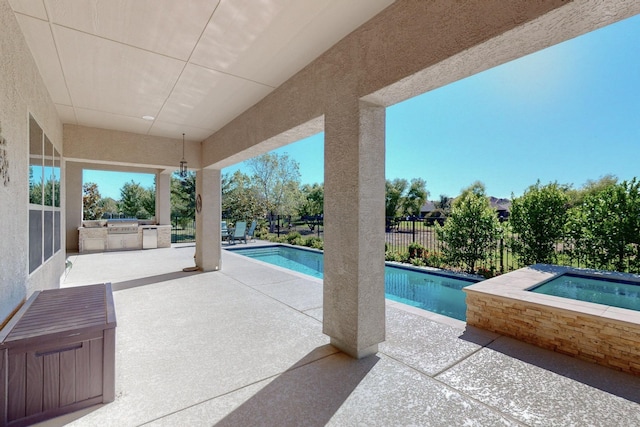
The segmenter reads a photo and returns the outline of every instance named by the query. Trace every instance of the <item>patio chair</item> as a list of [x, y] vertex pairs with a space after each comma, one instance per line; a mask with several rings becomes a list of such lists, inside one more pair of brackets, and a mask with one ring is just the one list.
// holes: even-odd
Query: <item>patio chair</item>
[[221, 236], [223, 240], [227, 239], [228, 237], [229, 232], [226, 221], [221, 221]]
[[246, 230], [247, 232], [247, 225], [245, 221], [237, 221], [232, 234], [229, 235], [229, 244], [235, 243], [236, 239], [241, 241], [244, 240], [245, 244], [247, 243]]
[[250, 241], [255, 241], [254, 235], [256, 227], [257, 227], [257, 221], [255, 220], [254, 219], [251, 223], [251, 224], [247, 233], [247, 239]]

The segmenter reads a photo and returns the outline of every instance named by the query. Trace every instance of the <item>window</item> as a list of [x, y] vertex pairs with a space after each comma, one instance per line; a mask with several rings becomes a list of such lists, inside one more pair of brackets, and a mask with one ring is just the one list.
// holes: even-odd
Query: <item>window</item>
[[61, 220], [60, 197], [60, 174], [61, 156], [33, 117], [29, 117], [29, 144], [30, 148], [29, 167], [29, 272], [31, 273], [61, 249]]

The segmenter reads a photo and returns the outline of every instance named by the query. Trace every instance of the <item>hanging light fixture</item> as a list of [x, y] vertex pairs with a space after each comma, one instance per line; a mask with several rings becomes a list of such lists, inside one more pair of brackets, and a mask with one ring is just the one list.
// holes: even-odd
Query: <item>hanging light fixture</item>
[[180, 162], [179, 169], [179, 173], [180, 177], [185, 178], [186, 178], [188, 169], [187, 165], [187, 161], [186, 161], [184, 156], [185, 142], [185, 135], [184, 133], [182, 134], [183, 138], [183, 150], [182, 159]]

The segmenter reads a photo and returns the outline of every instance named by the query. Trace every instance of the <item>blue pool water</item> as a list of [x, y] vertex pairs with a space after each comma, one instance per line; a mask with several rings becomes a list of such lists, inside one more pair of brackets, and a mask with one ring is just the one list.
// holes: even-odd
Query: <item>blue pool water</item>
[[551, 295], [612, 306], [640, 311], [640, 283], [628, 281], [605, 278], [597, 278], [566, 273], [529, 290], [538, 293]]
[[[386, 265], [385, 270], [385, 296], [389, 299], [461, 320], [466, 320], [466, 311], [465, 294], [461, 288], [477, 282], [477, 280], [462, 278], [456, 278], [442, 274], [424, 272], [411, 269]], [[237, 253], [269, 263], [319, 278], [323, 278], [323, 254], [318, 252], [282, 246], [267, 246], [269, 247], [253, 248], [229, 249]]]

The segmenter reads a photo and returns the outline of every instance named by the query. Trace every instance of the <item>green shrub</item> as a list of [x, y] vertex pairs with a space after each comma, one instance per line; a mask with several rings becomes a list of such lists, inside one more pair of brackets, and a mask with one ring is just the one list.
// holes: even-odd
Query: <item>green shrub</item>
[[302, 237], [298, 237], [294, 239], [287, 239], [288, 243], [292, 245], [300, 246], [304, 246], [305, 241], [304, 240]]
[[301, 239], [301, 234], [297, 232], [291, 232], [286, 235], [285, 240], [290, 244], [295, 244], [294, 242], [300, 239]]
[[426, 266], [426, 263], [424, 259], [422, 258], [410, 258], [410, 263], [415, 266]]
[[267, 234], [265, 237], [266, 240], [275, 243], [288, 243], [285, 236], [279, 237], [277, 235], [271, 234]]
[[465, 267], [469, 273], [474, 273], [477, 266], [487, 260], [496, 247], [496, 243], [500, 236], [501, 230], [495, 209], [490, 206], [483, 183], [477, 182], [465, 189], [462, 193], [453, 203], [451, 213], [443, 226], [436, 226], [436, 233], [439, 240], [443, 243], [442, 250], [448, 264], [453, 267]]
[[264, 223], [260, 223], [256, 229], [254, 233], [254, 237], [257, 239], [265, 240], [269, 240], [269, 235], [268, 228]]
[[323, 241], [321, 238], [317, 237], [310, 237], [306, 239], [305, 239], [303, 245], [304, 243], [304, 246], [322, 250], [323, 248]]
[[385, 254], [385, 260], [387, 261], [402, 262], [406, 262], [408, 258], [408, 254], [406, 252], [390, 251], [386, 251]]
[[495, 266], [491, 265], [487, 268], [488, 267], [482, 267], [478, 268], [477, 273], [478, 274], [482, 276], [486, 279], [489, 279], [496, 276], [496, 270]]
[[425, 264], [428, 266], [436, 268], [442, 268], [444, 264], [444, 261], [443, 256], [439, 253], [437, 252], [433, 252], [428, 254], [425, 258]]
[[410, 259], [414, 259], [416, 258], [421, 259], [425, 256], [426, 252], [426, 248], [422, 245], [418, 243], [414, 242], [408, 246], [408, 258]]

